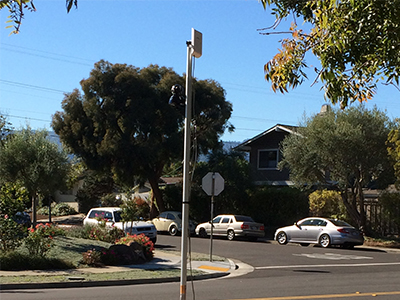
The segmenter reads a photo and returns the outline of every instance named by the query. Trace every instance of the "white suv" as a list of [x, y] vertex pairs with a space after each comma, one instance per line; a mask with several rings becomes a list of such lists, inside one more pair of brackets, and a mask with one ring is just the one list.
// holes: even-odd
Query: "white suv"
[[155, 227], [151, 222], [141, 221], [134, 221], [122, 222], [121, 213], [122, 209], [118, 207], [101, 207], [97, 208], [92, 208], [88, 213], [83, 221], [83, 225], [96, 225], [99, 223], [99, 219], [106, 219], [106, 226], [110, 227], [113, 226], [122, 229], [127, 233], [134, 234], [138, 235], [142, 233], [145, 234], [155, 245], [157, 238], [157, 231]]

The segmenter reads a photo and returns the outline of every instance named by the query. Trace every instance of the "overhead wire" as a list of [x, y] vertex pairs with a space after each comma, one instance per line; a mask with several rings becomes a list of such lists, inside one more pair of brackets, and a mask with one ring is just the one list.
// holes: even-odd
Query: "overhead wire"
[[[93, 60], [57, 53], [24, 47], [1, 42], [0, 48], [7, 51], [11, 51], [26, 55], [39, 56], [43, 58], [61, 61], [73, 64], [78, 64], [87, 66], [91, 66], [95, 63], [90, 64], [87, 62], [93, 62]], [[66, 93], [68, 92], [57, 89], [18, 82], [8, 80], [0, 79], [1, 83], [33, 90], [56, 93]], [[263, 87], [252, 86], [229, 82], [220, 82], [226, 85], [231, 85], [230, 89], [243, 91], [247, 93], [268, 94], [273, 92], [267, 90]], [[298, 122], [291, 121], [267, 119], [241, 116], [231, 116], [232, 119], [246, 119], [252, 121], [283, 123], [289, 123], [293, 124]], [[236, 127], [235, 130], [259, 132], [265, 129], [265, 128], [260, 129], [250, 128]], [[309, 93], [296, 92], [296, 97], [300, 95], [307, 96], [308, 99], [313, 98], [321, 98], [317, 96]], [[18, 116], [13, 116], [16, 117], [34, 120], [34, 118]], [[392, 105], [392, 103], [383, 101], [379, 101], [379, 103]], [[291, 97], [295, 97], [287, 93], [284, 98]], [[27, 51], [42, 53], [44, 55], [31, 53]], [[59, 99], [54, 99], [55, 101], [59, 101]], [[0, 90], [5, 91], [1, 87]], [[50, 57], [49, 55], [54, 56], [56, 57]], [[16, 48], [16, 50], [11, 48]], [[77, 60], [79, 61], [72, 61]]]

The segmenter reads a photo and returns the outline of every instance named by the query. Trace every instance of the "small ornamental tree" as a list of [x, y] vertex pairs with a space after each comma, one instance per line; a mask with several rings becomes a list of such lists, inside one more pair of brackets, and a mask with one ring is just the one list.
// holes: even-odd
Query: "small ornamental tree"
[[393, 167], [388, 156], [386, 146], [386, 140], [391, 127], [391, 124], [386, 114], [376, 109], [368, 110], [362, 105], [344, 111], [336, 110], [329, 111], [324, 114], [319, 114], [305, 120], [305, 124], [299, 128], [297, 134], [288, 135], [282, 143], [283, 153], [283, 159], [279, 165], [280, 168], [288, 167], [290, 171], [290, 177], [300, 187], [324, 186], [329, 185], [339, 191], [344, 205], [353, 223], [366, 231], [366, 213], [364, 209], [364, 199], [363, 188], [373, 185], [382, 189], [393, 181]]
[[70, 164], [66, 153], [59, 149], [57, 145], [47, 139], [48, 132], [44, 130], [40, 131], [33, 131], [29, 127], [13, 134], [11, 138], [6, 141], [0, 153], [0, 176], [4, 181], [17, 182], [24, 186], [28, 192], [32, 202], [32, 206], [33, 224], [36, 225], [36, 208], [39, 195], [52, 195], [55, 191], [64, 189], [70, 168]]

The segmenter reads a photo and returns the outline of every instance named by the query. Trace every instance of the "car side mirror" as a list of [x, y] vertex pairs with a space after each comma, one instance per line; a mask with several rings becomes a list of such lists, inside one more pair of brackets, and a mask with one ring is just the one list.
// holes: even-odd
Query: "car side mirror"
[[301, 229], [300, 224], [299, 226], [297, 222], [295, 222], [294, 225], [300, 229]]

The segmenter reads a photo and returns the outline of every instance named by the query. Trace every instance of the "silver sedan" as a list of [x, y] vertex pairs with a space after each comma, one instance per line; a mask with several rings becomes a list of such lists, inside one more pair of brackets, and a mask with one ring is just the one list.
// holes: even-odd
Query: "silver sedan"
[[360, 231], [343, 221], [335, 219], [331, 219], [316, 217], [310, 217], [301, 220], [290, 226], [283, 227], [276, 230], [274, 238], [279, 244], [283, 245], [289, 243], [298, 243], [303, 246], [307, 246], [310, 244], [318, 244], [323, 247], [328, 247], [332, 245], [340, 245], [347, 248], [352, 248], [357, 245], [363, 245], [364, 239]]
[[196, 234], [202, 237], [206, 237], [211, 235], [211, 223], [213, 228], [213, 235], [220, 236], [226, 236], [228, 240], [232, 240], [236, 237], [245, 237], [250, 240], [254, 241], [265, 236], [264, 225], [260, 223], [256, 223], [252, 218], [248, 216], [238, 215], [217, 215], [212, 221], [199, 224], [195, 230]]

